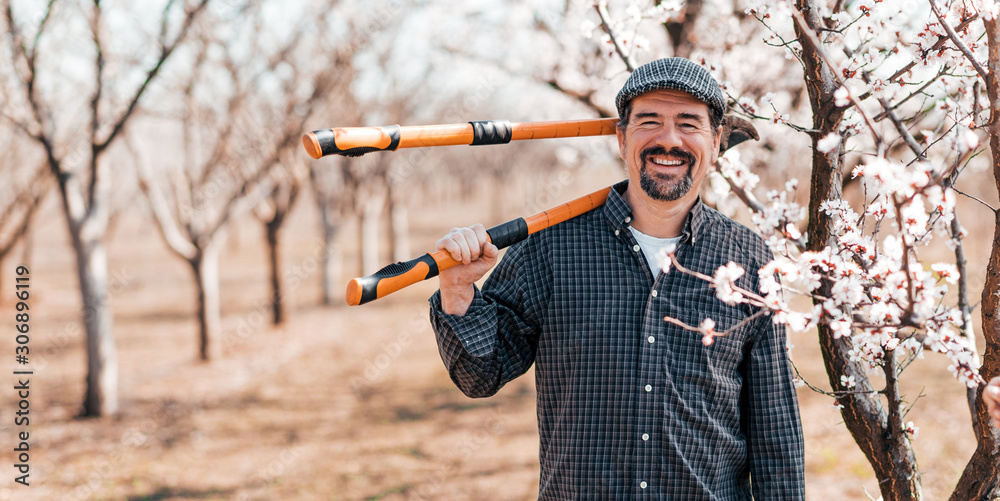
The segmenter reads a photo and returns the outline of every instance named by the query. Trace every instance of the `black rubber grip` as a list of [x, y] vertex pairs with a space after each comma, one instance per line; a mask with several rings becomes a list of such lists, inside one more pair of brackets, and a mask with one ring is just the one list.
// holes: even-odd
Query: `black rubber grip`
[[368, 147], [361, 147], [341, 149], [336, 145], [334, 132], [330, 129], [326, 129], [313, 131], [321, 150], [323, 156], [333, 154], [337, 154], [350, 157], [357, 157], [375, 151], [393, 151], [397, 149], [400, 141], [400, 125], [387, 125], [379, 128], [390, 137], [390, 143], [386, 148]]
[[357, 279], [362, 287], [362, 294], [359, 304], [363, 304], [378, 299], [378, 284], [384, 279], [401, 276], [413, 269], [417, 264], [422, 262], [428, 264], [429, 270], [423, 277], [416, 277], [411, 283], [432, 278], [438, 275], [439, 271], [437, 263], [429, 253], [406, 262], [399, 262], [391, 264], [383, 268], [371, 275]]
[[506, 120], [491, 120], [489, 121], [470, 121], [474, 130], [474, 137], [471, 145], [505, 144], [510, 142], [512, 138], [512, 128], [510, 122]]
[[490, 238], [491, 242], [499, 248], [504, 248], [527, 238], [529, 234], [527, 225], [524, 218], [518, 218], [496, 226], [486, 230]]

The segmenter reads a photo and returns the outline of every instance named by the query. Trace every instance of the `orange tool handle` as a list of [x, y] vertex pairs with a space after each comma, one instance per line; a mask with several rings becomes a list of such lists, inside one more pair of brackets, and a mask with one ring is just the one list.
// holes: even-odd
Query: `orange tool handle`
[[474, 121], [463, 124], [412, 126], [351, 127], [314, 130], [302, 136], [302, 143], [309, 155], [317, 159], [327, 155], [336, 154], [347, 156], [358, 156], [375, 151], [391, 151], [402, 148], [455, 145], [471, 145], [504, 144], [514, 140], [522, 140], [603, 135], [614, 135], [618, 118], [512, 123], [505, 120]]
[[[442, 249], [406, 262], [399, 262], [389, 265], [369, 276], [352, 279], [348, 284], [346, 292], [346, 300], [348, 304], [354, 306], [367, 303], [418, 282], [437, 276], [441, 270], [447, 269], [461, 263], [452, 258], [448, 252]], [[604, 204], [610, 191], [610, 186], [598, 191], [527, 218], [518, 218], [486, 230], [491, 242], [499, 248], [503, 248], [523, 240], [529, 235], [590, 211]]]

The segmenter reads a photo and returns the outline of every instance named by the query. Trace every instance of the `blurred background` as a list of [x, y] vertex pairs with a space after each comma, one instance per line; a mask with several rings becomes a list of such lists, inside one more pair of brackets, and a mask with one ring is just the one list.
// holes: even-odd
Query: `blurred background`
[[[486, 400], [467, 399], [448, 380], [427, 321], [427, 299], [437, 287], [434, 279], [362, 307], [344, 305], [346, 281], [427, 252], [452, 227], [481, 222], [489, 226], [566, 202], [625, 178], [613, 137], [541, 140], [498, 146], [455, 146], [311, 160], [299, 139], [313, 129], [361, 125], [461, 123], [474, 120], [542, 121], [616, 116], [612, 98], [629, 73], [600, 28], [608, 12], [639, 63], [675, 54], [706, 62], [732, 99], [769, 97], [792, 123], [810, 124], [800, 64], [764, 41], [768, 34], [740, 0], [665, 2], [538, 0], [335, 0], [300, 2], [261, 0], [80, 1], [4, 0], [0, 66], [0, 317], [0, 442], [4, 467], [0, 499], [535, 499], [538, 486], [538, 448], [531, 372]], [[919, 432], [915, 441], [928, 500], [947, 495], [974, 449], [963, 387], [950, 376], [943, 356], [916, 361], [904, 385]], [[831, 398], [801, 388], [809, 499], [878, 497], [872, 470], [843, 426]], [[737, 153], [760, 179], [760, 195], [792, 178], [809, 179], [810, 139], [789, 127], [758, 120], [761, 141], [742, 145]], [[969, 270], [985, 270], [992, 214], [964, 198]], [[30, 364], [15, 362], [16, 277], [30, 276]], [[809, 383], [828, 388], [814, 334], [794, 334], [792, 357]], [[30, 370], [30, 426], [14, 426], [16, 370]], [[980, 168], [963, 177], [963, 190], [996, 206], [989, 173]], [[29, 487], [15, 484], [17, 432], [30, 431]], [[705, 200], [741, 221], [750, 220], [723, 188], [708, 186]], [[975, 297], [984, 280], [970, 276]]]

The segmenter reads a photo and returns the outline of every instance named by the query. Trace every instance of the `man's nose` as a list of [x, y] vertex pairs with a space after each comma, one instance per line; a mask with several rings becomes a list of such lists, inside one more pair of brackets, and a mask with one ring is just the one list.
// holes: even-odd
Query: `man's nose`
[[673, 124], [664, 124], [659, 130], [655, 138], [656, 143], [669, 151], [674, 147], [678, 147], [682, 145], [681, 137], [678, 129]]

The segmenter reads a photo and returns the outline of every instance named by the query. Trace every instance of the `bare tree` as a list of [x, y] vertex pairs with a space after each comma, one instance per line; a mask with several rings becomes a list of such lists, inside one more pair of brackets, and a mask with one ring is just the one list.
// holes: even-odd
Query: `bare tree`
[[[199, 359], [210, 360], [217, 352], [215, 341], [221, 330], [218, 263], [221, 251], [232, 222], [261, 204], [288, 179], [279, 165], [291, 165], [290, 150], [298, 148], [303, 125], [314, 105], [324, 96], [336, 67], [332, 64], [321, 65], [319, 71], [307, 71], [290, 64], [291, 71], [278, 84], [278, 93], [261, 88], [266, 80], [280, 78], [275, 69], [295, 61], [289, 56], [301, 46], [315, 42], [296, 35], [273, 50], [265, 47], [267, 20], [255, 3], [240, 18], [249, 22], [226, 32], [236, 33], [254, 48], [246, 56], [267, 63], [262, 66], [241, 60], [234, 52], [235, 40], [214, 38], [208, 31], [201, 34], [198, 59], [182, 90], [187, 99], [181, 122], [185, 155], [179, 164], [167, 165], [159, 177], [144, 161], [138, 161], [141, 187], [149, 202], [161, 234], [171, 250], [190, 265], [198, 289]], [[228, 95], [220, 96], [218, 81], [208, 67], [225, 68]], [[312, 17], [306, 13], [300, 22], [323, 21], [325, 16]], [[222, 61], [212, 60], [212, 53], [221, 54]], [[303, 25], [295, 34], [309, 32]], [[322, 56], [309, 63], [323, 62]]]
[[296, 140], [282, 147], [288, 158], [282, 164], [282, 175], [256, 210], [257, 217], [263, 223], [266, 243], [268, 248], [269, 282], [271, 292], [270, 297], [273, 325], [281, 325], [287, 318], [287, 306], [282, 277], [282, 262], [280, 248], [280, 236], [281, 230], [296, 202], [306, 176], [304, 164], [293, 156], [293, 151], [298, 154], [300, 147]]
[[[76, 257], [87, 343], [87, 387], [83, 413], [88, 416], [108, 416], [118, 412], [118, 366], [111, 311], [107, 303], [108, 283], [105, 239], [110, 213], [109, 201], [112, 183], [107, 155], [134, 117], [141, 100], [180, 44], [184, 41], [191, 26], [209, 0], [192, 3], [167, 2], [160, 14], [159, 31], [143, 52], [150, 63], [134, 63], [123, 57], [115, 58], [109, 49], [113, 35], [104, 23], [105, 8], [100, 0], [59, 5], [67, 10], [61, 20], [68, 26], [76, 16], [71, 10], [81, 8], [89, 37], [86, 41], [62, 40], [49, 46], [69, 51], [82, 43], [92, 44], [87, 56], [90, 60], [89, 83], [81, 90], [72, 82], [69, 87], [83, 92], [55, 96], [58, 86], [41, 86], [40, 81], [67, 81], [69, 76], [61, 71], [58, 63], [42, 63], [59, 59], [59, 53], [42, 53], [40, 43], [44, 36], [65, 36], [51, 29], [59, 11], [52, 0], [42, 9], [34, 25], [16, 14], [10, 0], [4, 0], [1, 4], [8, 34], [4, 39], [13, 58], [20, 105], [5, 109], [4, 116], [42, 148], [48, 168], [56, 179], [70, 237]], [[65, 101], [77, 95], [86, 95], [84, 103], [89, 115], [84, 124], [74, 123], [73, 117], [61, 112], [68, 108]], [[119, 65], [120, 71], [107, 72], [108, 64]], [[134, 84], [133, 70], [141, 74], [138, 84]]]

